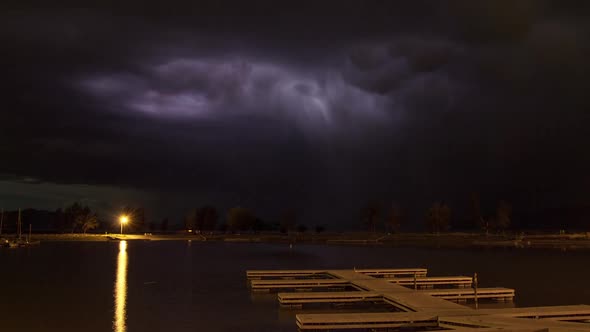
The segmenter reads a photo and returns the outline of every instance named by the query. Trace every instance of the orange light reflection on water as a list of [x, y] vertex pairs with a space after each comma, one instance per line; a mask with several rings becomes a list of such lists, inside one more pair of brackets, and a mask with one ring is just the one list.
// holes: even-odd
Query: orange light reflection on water
[[115, 314], [113, 324], [113, 331], [118, 332], [126, 332], [126, 308], [127, 286], [127, 274], [128, 258], [126, 250], [127, 246], [127, 241], [121, 241], [119, 245], [119, 251], [117, 265], [116, 281], [114, 287], [114, 302], [115, 308], [114, 312]]

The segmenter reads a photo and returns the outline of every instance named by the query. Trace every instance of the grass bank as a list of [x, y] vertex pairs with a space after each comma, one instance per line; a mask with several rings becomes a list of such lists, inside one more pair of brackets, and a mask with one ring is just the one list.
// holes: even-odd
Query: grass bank
[[133, 234], [33, 234], [33, 240], [48, 241], [117, 241], [121, 240], [140, 241], [209, 241], [255, 243], [279, 243], [290, 244], [303, 243], [335, 245], [384, 246], [441, 248], [509, 248], [548, 248], [565, 250], [590, 249], [590, 233], [584, 233], [553, 235], [523, 235], [517, 236], [487, 235], [476, 233], [444, 233], [438, 234], [414, 233], [389, 234], [385, 233], [346, 232], [342, 233], [300, 233], [282, 234], [274, 233], [242, 234], [155, 234], [151, 235]]

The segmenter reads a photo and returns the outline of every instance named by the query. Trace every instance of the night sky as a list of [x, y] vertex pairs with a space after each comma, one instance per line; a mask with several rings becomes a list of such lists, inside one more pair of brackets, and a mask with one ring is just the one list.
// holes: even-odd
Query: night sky
[[446, 201], [458, 214], [467, 206], [470, 192], [480, 193], [483, 205], [493, 206], [502, 198], [521, 211], [537, 207], [583, 206], [590, 204], [590, 19], [589, 1], [337, 1], [258, 1], [164, 2], [160, 5], [131, 6], [98, 4], [84, 9], [49, 7], [24, 8], [0, 5], [1, 82], [0, 145], [0, 205], [8, 209], [31, 207], [54, 209], [79, 200], [108, 215], [126, 205], [145, 205], [150, 220], [168, 216], [178, 221], [187, 210], [210, 202], [223, 210], [238, 205], [250, 207], [261, 217], [270, 221], [288, 207], [299, 210], [303, 223], [349, 226], [358, 222], [359, 210], [369, 201], [396, 202], [412, 215], [421, 216], [434, 200]]

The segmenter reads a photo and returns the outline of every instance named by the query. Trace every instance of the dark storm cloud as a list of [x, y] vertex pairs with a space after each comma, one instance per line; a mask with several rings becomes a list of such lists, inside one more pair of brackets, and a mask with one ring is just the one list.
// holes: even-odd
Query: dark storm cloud
[[339, 74], [331, 70], [309, 72], [270, 61], [256, 60], [191, 58], [177, 59], [171, 58], [167, 62], [147, 67], [143, 75], [127, 76], [91, 76], [80, 81], [80, 90], [101, 100], [113, 102], [112, 108], [124, 112], [137, 112], [156, 117], [183, 118], [190, 122], [195, 122], [201, 119], [222, 119], [239, 116], [259, 116], [268, 118], [273, 121], [289, 121], [301, 130], [327, 131], [348, 125], [342, 121], [342, 113], [348, 114], [349, 121], [355, 120], [355, 116], [368, 118], [373, 117], [378, 118], [383, 109], [383, 98], [377, 95], [361, 91], [343, 81]]
[[346, 204], [355, 208], [368, 197], [407, 200], [416, 205], [441, 197], [459, 201], [471, 190], [521, 196], [533, 186], [545, 186], [556, 195], [580, 196], [581, 188], [590, 182], [583, 171], [590, 163], [583, 147], [587, 145], [588, 101], [585, 87], [590, 68], [588, 64], [589, 26], [584, 18], [589, 9], [585, 2], [566, 3], [531, 1], [457, 1], [448, 3], [414, 2], [410, 5], [340, 1], [290, 5], [281, 9], [258, 3], [224, 6], [211, 3], [160, 7], [147, 5], [145, 9], [93, 6], [80, 10], [12, 8], [3, 12], [0, 35], [4, 60], [2, 91], [4, 107], [0, 124], [0, 172], [20, 181], [26, 178], [63, 183], [78, 183], [204, 194], [230, 200], [249, 200], [264, 207], [276, 208], [285, 200], [310, 207], [313, 200], [328, 198], [322, 213]]

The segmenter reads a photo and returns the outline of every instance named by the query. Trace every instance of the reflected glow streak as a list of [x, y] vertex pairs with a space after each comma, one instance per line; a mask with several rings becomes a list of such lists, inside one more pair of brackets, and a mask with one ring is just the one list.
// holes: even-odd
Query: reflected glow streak
[[126, 250], [127, 246], [127, 241], [121, 241], [119, 245], [119, 251], [117, 265], [116, 281], [114, 287], [114, 296], [115, 314], [113, 324], [113, 331], [118, 332], [126, 332], [126, 308], [127, 286], [127, 275], [128, 259]]

